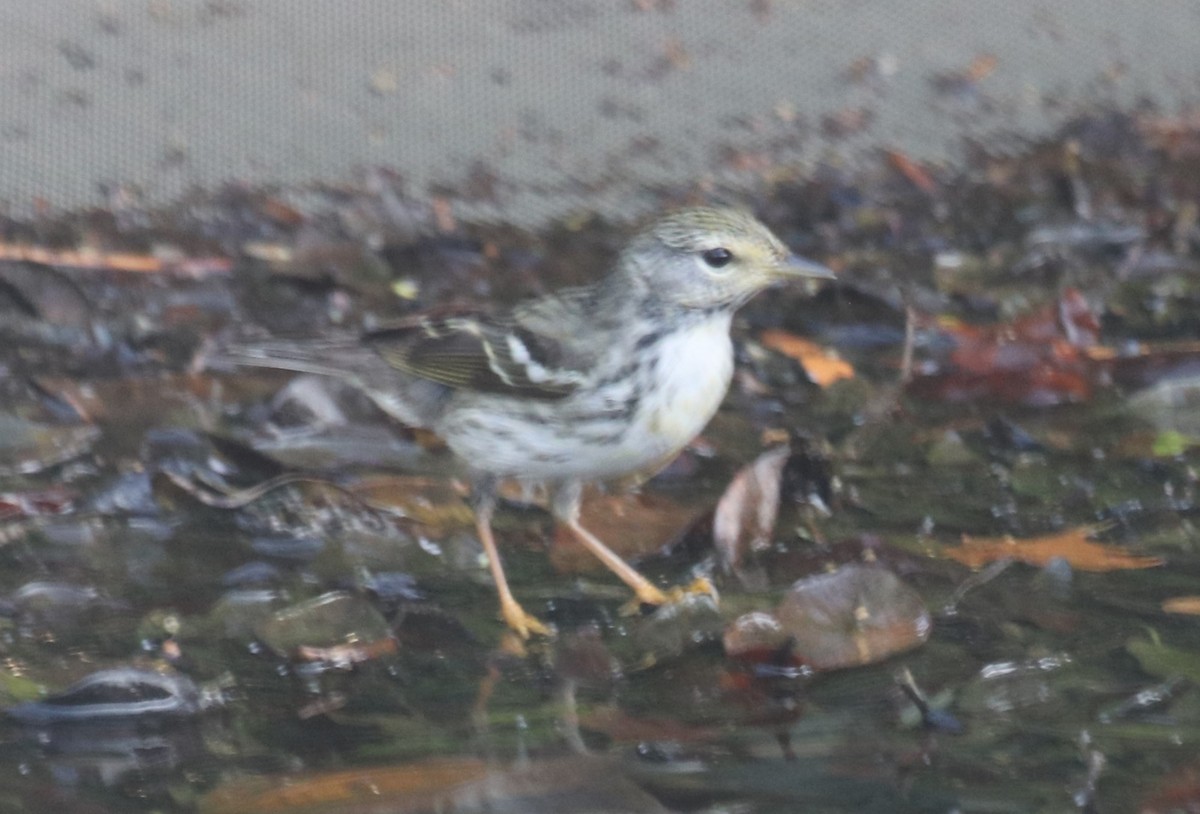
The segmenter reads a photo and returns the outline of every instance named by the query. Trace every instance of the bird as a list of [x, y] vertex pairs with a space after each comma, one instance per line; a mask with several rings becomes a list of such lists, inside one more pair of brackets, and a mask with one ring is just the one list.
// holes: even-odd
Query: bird
[[407, 426], [427, 429], [438, 435], [469, 470], [475, 524], [499, 597], [501, 618], [519, 636], [552, 635], [551, 629], [517, 602], [508, 583], [492, 529], [498, 486], [505, 479], [548, 489], [552, 514], [583, 545], [631, 589], [639, 602], [660, 607], [671, 598], [579, 523], [583, 485], [649, 476], [667, 464], [702, 431], [722, 402], [735, 371], [731, 327], [734, 312], [762, 290], [791, 281], [833, 279], [829, 268], [798, 256], [752, 214], [740, 208], [701, 206], [668, 211], [638, 230], [618, 254], [610, 274], [593, 282], [529, 299], [503, 311], [417, 314], [355, 336], [303, 342], [275, 342], [233, 349], [234, 362], [333, 376], [363, 392], [385, 413]]

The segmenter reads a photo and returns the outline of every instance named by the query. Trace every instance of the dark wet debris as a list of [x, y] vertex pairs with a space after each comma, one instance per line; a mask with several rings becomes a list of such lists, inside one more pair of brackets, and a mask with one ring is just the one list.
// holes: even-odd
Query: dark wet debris
[[[115, 186], [104, 209], [0, 219], [0, 548], [4, 558], [0, 690], [11, 718], [39, 727], [60, 720], [192, 717], [206, 706], [202, 683], [229, 670], [241, 702], [224, 711], [236, 725], [185, 752], [255, 770], [426, 760], [433, 751], [532, 752], [532, 768], [498, 776], [553, 800], [566, 782], [540, 773], [545, 752], [629, 744], [667, 767], [638, 781], [687, 809], [719, 797], [755, 813], [772, 801], [849, 800], [869, 786], [900, 809], [919, 797], [930, 810], [1004, 805], [1051, 811], [1071, 803], [1114, 810], [1195, 798], [1194, 755], [1185, 754], [1195, 722], [1194, 547], [1200, 311], [1200, 121], [1148, 110], [1084, 116], [1040, 145], [970, 146], [963, 166], [934, 165], [886, 148], [865, 168], [827, 161], [801, 172], [776, 158], [817, 131], [849, 139], [875, 126], [870, 109], [853, 103], [818, 122], [799, 121], [783, 104], [770, 117], [729, 124], [749, 140], [715, 150], [720, 170], [759, 183], [752, 202], [714, 183], [645, 193], [655, 207], [707, 201], [748, 202], [793, 248], [838, 270], [838, 281], [809, 300], [789, 291], [762, 298], [738, 317], [735, 391], [702, 439], [637, 495], [590, 494], [584, 522], [667, 586], [710, 576], [723, 598], [693, 597], [666, 612], [642, 613], [556, 534], [536, 495], [509, 493], [496, 522], [521, 600], [563, 630], [556, 645], [492, 648], [500, 633], [465, 493], [438, 440], [391, 423], [356, 392], [327, 382], [219, 364], [227, 344], [359, 332], [426, 308], [503, 302], [595, 278], [629, 229], [584, 213], [534, 231], [463, 218], [460, 201], [503, 207], [510, 184], [484, 164], [472, 167], [464, 184], [423, 193], [380, 168], [338, 185], [270, 190], [234, 184], [157, 209]], [[994, 58], [986, 54], [929, 79], [938, 103], [966, 116], [986, 105]], [[127, 666], [99, 672], [62, 695], [34, 701], [69, 658], [132, 665], [151, 652], [170, 660], [175, 672]], [[666, 37], [641, 65], [606, 66], [617, 80], [662, 81], [687, 67], [688, 52]], [[889, 59], [864, 56], [848, 65], [846, 82], [868, 90], [888, 81]], [[444, 789], [473, 788], [481, 763], [449, 766]], [[525, 122], [522, 138], [555, 139], [544, 123]], [[417, 772], [387, 774], [403, 796]], [[220, 781], [191, 774], [180, 786], [212, 788]], [[636, 119], [637, 111], [612, 103], [605, 115]], [[996, 750], [1004, 751], [1004, 782], [994, 776]], [[1016, 803], [1007, 777], [1024, 778]], [[1022, 739], [1047, 714], [1054, 723]]]
[[17, 705], [6, 710], [10, 717], [26, 725], [44, 725], [115, 719], [195, 716], [214, 703], [214, 699], [206, 697], [199, 687], [188, 678], [170, 671], [130, 668], [97, 671], [46, 700]]

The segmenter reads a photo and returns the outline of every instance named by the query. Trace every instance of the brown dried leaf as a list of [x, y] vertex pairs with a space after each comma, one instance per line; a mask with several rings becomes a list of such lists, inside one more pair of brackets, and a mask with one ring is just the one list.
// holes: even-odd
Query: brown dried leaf
[[500, 769], [474, 758], [439, 758], [401, 766], [382, 766], [276, 778], [244, 777], [231, 781], [206, 796], [199, 807], [209, 814], [230, 814], [251, 811], [263, 814], [362, 814], [384, 812], [391, 814], [419, 814], [432, 811], [512, 811], [531, 812], [585, 811], [626, 812], [630, 814], [667, 814], [664, 807], [625, 776], [617, 763], [590, 755], [534, 762], [511, 769]]
[[916, 161], [901, 151], [895, 150], [886, 150], [885, 155], [889, 164], [921, 191], [927, 194], [934, 194], [937, 189], [937, 184], [927, 170]]
[[1097, 543], [1088, 538], [1103, 530], [1103, 526], [1080, 526], [1056, 534], [1020, 540], [1009, 536], [998, 538], [973, 538], [963, 535], [961, 546], [946, 550], [946, 556], [975, 570], [996, 561], [1010, 559], [1041, 567], [1056, 559], [1064, 559], [1075, 569], [1094, 572], [1150, 568], [1164, 565], [1164, 560], [1159, 557], [1133, 554], [1123, 547]]
[[852, 563], [833, 572], [802, 579], [794, 584], [775, 612], [776, 618], [793, 643], [794, 653], [802, 662], [816, 670], [830, 670], [876, 663], [922, 644], [931, 632], [932, 622], [923, 602], [916, 592], [885, 568]]
[[487, 765], [482, 761], [471, 758], [448, 758], [430, 760], [412, 765], [343, 770], [306, 777], [271, 780], [263, 777], [240, 778], [217, 789], [205, 797], [203, 809], [214, 814], [251, 811], [264, 812], [333, 811], [335, 806], [353, 806], [352, 810], [362, 810], [368, 800], [382, 798], [394, 801], [395, 807], [388, 809], [399, 813], [421, 811], [433, 801], [441, 799], [457, 788], [487, 776]]
[[636, 717], [616, 706], [597, 706], [581, 718], [580, 723], [583, 728], [602, 733], [618, 744], [651, 741], [670, 741], [682, 743], [699, 743], [710, 742], [718, 737], [717, 729], [694, 726], [675, 720], [664, 718]]
[[[634, 559], [654, 553], [664, 547], [694, 522], [699, 512], [695, 508], [678, 503], [660, 494], [634, 493], [612, 495], [590, 490], [585, 494], [580, 514], [580, 523], [603, 541], [623, 558]], [[550, 562], [559, 573], [577, 573], [603, 569], [602, 563], [576, 541], [567, 528], [560, 525], [556, 530], [550, 553]]]
[[1099, 353], [1092, 350], [1099, 342], [1099, 318], [1078, 289], [1066, 289], [1056, 302], [1012, 321], [984, 328], [967, 325], [948, 319], [937, 319], [933, 323], [938, 331], [953, 342], [953, 349], [941, 365], [912, 380], [908, 389], [919, 397], [944, 401], [967, 401], [986, 400], [1020, 404], [1045, 405], [1090, 400], [1098, 381], [1104, 381], [1103, 367], [1095, 358]]

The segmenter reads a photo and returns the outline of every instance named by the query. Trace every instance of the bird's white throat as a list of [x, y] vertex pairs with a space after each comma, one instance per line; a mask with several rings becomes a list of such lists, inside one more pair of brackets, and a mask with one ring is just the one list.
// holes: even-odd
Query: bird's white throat
[[732, 314], [718, 313], [694, 325], [679, 329], [663, 337], [657, 346], [658, 360], [639, 412], [639, 430], [646, 435], [645, 442], [666, 454], [677, 451], [690, 441], [704, 428], [719, 406], [729, 386], [733, 369], [732, 347], [729, 333]]

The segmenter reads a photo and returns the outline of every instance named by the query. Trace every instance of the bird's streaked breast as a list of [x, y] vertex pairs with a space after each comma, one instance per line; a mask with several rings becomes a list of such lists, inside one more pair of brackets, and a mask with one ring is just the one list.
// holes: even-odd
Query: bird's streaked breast
[[498, 396], [478, 398], [452, 408], [436, 428], [460, 457], [482, 471], [532, 480], [563, 480], [575, 478], [601, 480], [621, 478], [667, 461], [702, 430], [722, 402], [732, 374], [732, 348], [729, 336], [730, 315], [718, 313], [674, 330], [661, 331], [637, 350], [638, 362], [630, 363], [627, 347], [614, 349], [622, 362], [562, 401], [518, 404]]

